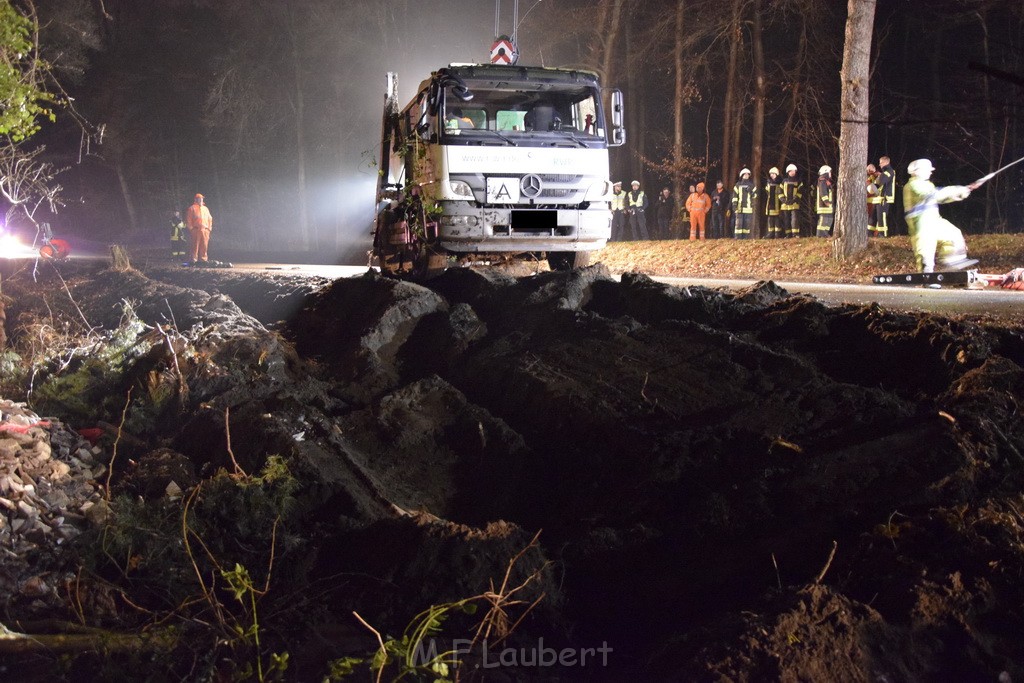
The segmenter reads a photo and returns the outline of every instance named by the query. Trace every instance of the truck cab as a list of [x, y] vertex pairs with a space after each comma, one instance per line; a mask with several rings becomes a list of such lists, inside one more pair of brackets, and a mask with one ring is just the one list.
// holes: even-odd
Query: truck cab
[[456, 262], [546, 258], [553, 269], [585, 266], [589, 252], [604, 247], [610, 236], [612, 186], [609, 177], [608, 147], [624, 143], [621, 93], [612, 91], [612, 122], [606, 121], [598, 75], [583, 70], [497, 65], [449, 65], [421, 83], [415, 97], [400, 110], [394, 93], [398, 81], [390, 74], [383, 127], [374, 250], [384, 271], [397, 274], [435, 271]]

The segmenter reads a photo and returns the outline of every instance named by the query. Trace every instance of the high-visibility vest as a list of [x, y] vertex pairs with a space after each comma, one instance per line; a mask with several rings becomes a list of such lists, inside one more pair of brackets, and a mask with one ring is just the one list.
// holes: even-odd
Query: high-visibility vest
[[635, 194], [631, 191], [627, 195], [629, 207], [631, 208], [643, 210], [646, 206], [645, 192], [641, 190]]
[[614, 211], [623, 211], [626, 206], [626, 192], [620, 192], [618, 193], [613, 193], [611, 203], [611, 209]]
[[711, 209], [711, 200], [709, 195], [705, 192], [699, 192], [695, 191], [688, 196], [685, 205], [686, 210], [693, 214], [705, 214]]
[[190, 206], [186, 215], [186, 221], [190, 230], [203, 229], [212, 229], [213, 223], [212, 216], [207, 206], [195, 203]]

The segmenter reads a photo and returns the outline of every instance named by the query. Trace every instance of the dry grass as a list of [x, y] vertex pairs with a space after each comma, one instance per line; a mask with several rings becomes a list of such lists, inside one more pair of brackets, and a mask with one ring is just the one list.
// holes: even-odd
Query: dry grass
[[[849, 263], [839, 264], [832, 260], [831, 240], [814, 238], [739, 241], [728, 239], [693, 242], [682, 240], [613, 243], [592, 255], [591, 263], [602, 262], [615, 272], [639, 272], [647, 274], [684, 277], [792, 281], [825, 281], [849, 283], [869, 283], [873, 275], [884, 273], [913, 272], [914, 265], [908, 237], [902, 236], [883, 239], [870, 239], [868, 249]], [[1003, 273], [1024, 265], [1024, 234], [987, 234], [967, 236], [970, 256], [980, 260], [977, 269], [986, 273]]]

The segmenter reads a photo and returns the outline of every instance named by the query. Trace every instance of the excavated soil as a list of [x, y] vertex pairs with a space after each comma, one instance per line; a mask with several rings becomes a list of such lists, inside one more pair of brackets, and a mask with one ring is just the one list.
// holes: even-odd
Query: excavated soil
[[[142, 272], [73, 263], [5, 273], [7, 355], [2, 398], [21, 402], [69, 432], [100, 437], [53, 453], [87, 447], [108, 472], [70, 469], [92, 484], [39, 519], [102, 503], [111, 513], [85, 521], [61, 543], [0, 536], [17, 570], [4, 571], [0, 624], [12, 631], [46, 635], [101, 628], [106, 635], [154, 634], [133, 646], [2, 648], [6, 680], [240, 680], [275, 653], [288, 652], [287, 681], [337, 680], [340, 658], [373, 656], [380, 636], [399, 638], [414, 616], [432, 606], [486, 594], [476, 615], [449, 609], [431, 639], [471, 639], [486, 608], [499, 601], [512, 634], [461, 658], [460, 680], [701, 680], [988, 681], [1024, 680], [1024, 474], [1024, 329], [866, 307], [829, 307], [766, 282], [738, 292], [665, 286], [639, 274], [613, 280], [602, 266], [519, 278], [484, 270], [452, 269], [423, 287], [374, 274], [334, 281], [286, 275], [152, 266]], [[258, 645], [231, 628], [252, 626], [256, 602], [234, 601], [225, 576], [236, 563], [250, 572], [258, 601]]]

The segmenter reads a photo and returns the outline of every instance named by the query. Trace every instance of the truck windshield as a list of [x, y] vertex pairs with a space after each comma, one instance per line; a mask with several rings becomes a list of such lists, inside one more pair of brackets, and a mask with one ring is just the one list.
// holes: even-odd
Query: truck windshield
[[[582, 86], [565, 87], [539, 84], [532, 89], [504, 87], [494, 87], [491, 83], [480, 85], [468, 82], [473, 99], [466, 101], [460, 100], [449, 87], [445, 92], [444, 125], [447, 139], [453, 144], [508, 143], [528, 147], [532, 141], [539, 145], [548, 145], [564, 139], [568, 144], [594, 146], [605, 139], [604, 125], [598, 104], [596, 89]], [[480, 134], [479, 131], [496, 131], [500, 136]]]

